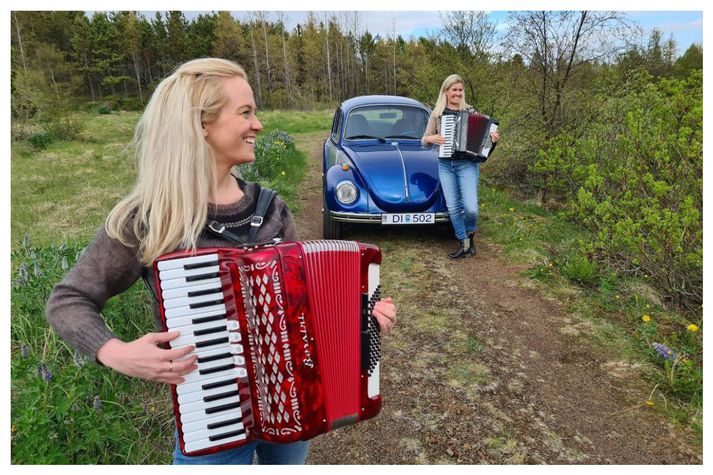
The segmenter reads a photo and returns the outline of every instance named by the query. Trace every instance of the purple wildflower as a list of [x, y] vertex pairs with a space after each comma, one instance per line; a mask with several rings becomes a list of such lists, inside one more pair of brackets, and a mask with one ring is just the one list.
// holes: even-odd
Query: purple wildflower
[[52, 379], [52, 375], [53, 376], [51, 371], [46, 363], [40, 363], [40, 364], [37, 369], [37, 370], [38, 375], [46, 382], [48, 382]]
[[22, 281], [27, 282], [29, 275], [27, 268], [27, 264], [24, 262], [20, 264], [18, 271], [19, 277]]
[[98, 412], [102, 412], [103, 408], [103, 404], [99, 396], [97, 394], [94, 398], [93, 403], [93, 408]]
[[23, 343], [21, 346], [21, 355], [22, 359], [27, 359], [29, 356], [30, 349], [29, 348], [26, 344]]
[[78, 368], [82, 368], [84, 365], [84, 360], [81, 354], [77, 352], [76, 351], [74, 358], [74, 362], [75, 364]]
[[652, 345], [657, 353], [662, 357], [667, 360], [674, 361], [677, 356], [672, 350], [665, 345], [660, 343], [654, 342]]
[[31, 246], [29, 236], [27, 235], [25, 235], [22, 240], [21, 244], [25, 251], [29, 251]]

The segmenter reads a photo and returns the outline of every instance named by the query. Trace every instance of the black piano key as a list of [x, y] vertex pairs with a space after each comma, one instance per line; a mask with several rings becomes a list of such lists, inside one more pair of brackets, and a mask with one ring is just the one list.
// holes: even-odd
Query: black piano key
[[214, 273], [204, 274], [185, 277], [186, 282], [192, 282], [220, 277], [220, 274], [217, 272]]
[[238, 417], [236, 418], [230, 419], [223, 421], [218, 422], [209, 424], [207, 425], [207, 429], [211, 430], [235, 424], [242, 422], [242, 417]]
[[217, 388], [228, 385], [233, 384], [237, 381], [234, 377], [230, 379], [218, 382], [210, 383], [205, 384], [201, 386], [202, 390], [208, 390]]
[[200, 330], [194, 331], [193, 335], [196, 336], [200, 336], [207, 335], [213, 333], [227, 331], [227, 326], [225, 325], [221, 325], [223, 326], [219, 326]]
[[240, 407], [240, 403], [238, 402], [234, 402], [236, 403], [231, 403], [213, 407], [211, 408], [207, 408], [205, 411], [206, 414], [213, 414], [218, 412], [222, 412], [227, 410], [239, 408]]
[[228, 352], [227, 353], [223, 353], [211, 356], [207, 356], [197, 358], [197, 363], [204, 363], [218, 360], [231, 357], [232, 353]]
[[211, 436], [209, 436], [209, 440], [212, 441], [216, 441], [235, 436], [241, 435], [245, 433], [245, 429], [241, 429], [233, 431], [232, 431], [222, 434]]
[[229, 391], [215, 395], [207, 396], [203, 398], [204, 402], [211, 402], [233, 396], [237, 396], [239, 393], [237, 389], [235, 390]]
[[217, 344], [228, 343], [230, 338], [226, 336], [226, 337], [209, 340], [204, 341], [195, 343], [196, 348], [202, 348], [210, 346], [213, 346]]
[[219, 299], [217, 300], [209, 301], [191, 304], [189, 306], [190, 309], [195, 309], [217, 305], [224, 303], [224, 299]]
[[224, 365], [214, 367], [202, 370], [198, 370], [200, 375], [205, 375], [214, 373], [234, 368], [236, 366], [232, 363]]
[[215, 287], [217, 288], [205, 289], [206, 290], [193, 291], [187, 292], [186, 296], [190, 298], [191, 297], [195, 297], [212, 294], [220, 292], [220, 287]]
[[184, 270], [188, 270], [205, 267], [210, 267], [219, 265], [219, 263], [216, 259], [215, 261], [210, 261], [197, 263], [185, 264], [183, 267]]
[[196, 325], [197, 324], [211, 322], [209, 321], [223, 320], [227, 319], [227, 315], [224, 313], [216, 315], [198, 318], [196, 318], [192, 320], [192, 324]]

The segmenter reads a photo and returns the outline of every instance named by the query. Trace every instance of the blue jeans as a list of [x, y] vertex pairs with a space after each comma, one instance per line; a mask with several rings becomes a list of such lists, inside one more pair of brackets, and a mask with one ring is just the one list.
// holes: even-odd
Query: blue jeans
[[243, 446], [203, 456], [186, 456], [182, 454], [179, 447], [178, 440], [176, 440], [176, 445], [173, 455], [175, 465], [187, 465], [196, 464], [226, 465], [231, 464], [248, 465], [253, 463], [253, 456], [257, 453], [257, 463], [266, 465], [281, 464], [297, 465], [305, 463], [309, 446], [309, 441], [301, 441], [290, 443], [274, 443], [256, 440]]
[[462, 240], [466, 239], [469, 234], [476, 231], [478, 214], [478, 198], [479, 164], [472, 160], [457, 160], [439, 159], [439, 177], [448, 209], [451, 222], [457, 239]]

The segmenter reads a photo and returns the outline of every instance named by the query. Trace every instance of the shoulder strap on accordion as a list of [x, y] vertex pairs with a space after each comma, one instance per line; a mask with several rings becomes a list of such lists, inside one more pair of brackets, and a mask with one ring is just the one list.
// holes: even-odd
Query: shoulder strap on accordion
[[254, 244], [258, 229], [263, 223], [266, 212], [276, 193], [275, 191], [261, 186], [258, 198], [255, 211], [250, 223], [250, 230], [247, 239], [242, 239], [232, 232], [228, 231], [224, 225], [216, 221], [212, 221], [206, 224], [206, 230], [212, 234], [220, 238], [242, 246], [249, 246]]

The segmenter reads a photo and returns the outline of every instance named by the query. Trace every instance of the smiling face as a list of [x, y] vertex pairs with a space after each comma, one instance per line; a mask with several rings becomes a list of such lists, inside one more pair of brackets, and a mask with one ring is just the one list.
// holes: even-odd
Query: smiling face
[[451, 85], [445, 92], [448, 107], [454, 109], [458, 109], [463, 100], [464, 94], [463, 83], [457, 82]]
[[255, 158], [255, 143], [256, 135], [264, 128], [256, 116], [256, 108], [252, 90], [247, 81], [238, 77], [224, 78], [222, 81], [227, 101], [221, 110], [217, 118], [211, 122], [203, 124], [204, 136], [213, 153], [217, 166], [231, 167], [237, 165], [254, 162]]

